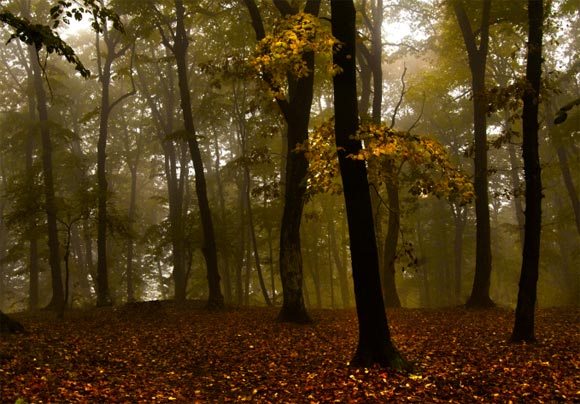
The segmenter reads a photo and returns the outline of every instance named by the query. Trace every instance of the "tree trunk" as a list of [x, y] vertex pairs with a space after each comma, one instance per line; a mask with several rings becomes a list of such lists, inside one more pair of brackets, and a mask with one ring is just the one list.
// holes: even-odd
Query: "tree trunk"
[[[303, 284], [303, 267], [300, 238], [300, 227], [305, 198], [306, 187], [305, 180], [308, 166], [308, 162], [302, 153], [292, 153], [297, 145], [305, 141], [308, 137], [308, 127], [313, 94], [314, 75], [310, 74], [306, 77], [296, 80], [289, 76], [289, 95], [287, 100], [277, 100], [287, 125], [286, 152], [284, 205], [280, 236], [280, 257], [279, 262], [283, 293], [283, 304], [277, 319], [282, 321], [302, 323], [311, 321], [306, 310], [302, 288]], [[258, 8], [254, 0], [244, 0], [251, 17], [257, 40], [264, 38], [265, 32]], [[299, 11], [286, 1], [274, 1], [282, 15]], [[304, 9], [306, 13], [318, 15], [320, 7], [320, 0], [308, 0]], [[310, 53], [303, 57], [309, 71], [313, 71], [314, 63], [314, 54]]]
[[454, 203], [451, 207], [454, 220], [454, 293], [455, 301], [458, 303], [462, 301], [461, 293], [462, 289], [463, 261], [463, 236], [465, 229], [467, 213], [467, 209]]
[[[463, 36], [467, 51], [472, 78], [475, 152], [474, 159], [474, 181], [476, 220], [476, 261], [474, 281], [471, 294], [466, 304], [469, 307], [493, 307], [494, 303], [490, 297], [490, 284], [492, 265], [489, 202], [488, 189], [487, 134], [485, 91], [485, 75], [489, 38], [489, 28], [491, 0], [483, 0], [482, 22], [478, 33], [473, 31], [468, 17], [462, 4], [457, 1], [454, 5], [454, 11]], [[475, 43], [477, 35], [480, 39], [479, 49]]]
[[97, 202], [97, 306], [99, 307], [112, 305], [109, 289], [108, 282], [107, 247], [107, 226], [108, 222], [107, 215], [108, 185], [107, 181], [106, 160], [106, 152], [108, 133], [108, 126], [110, 111], [110, 91], [111, 69], [112, 64], [115, 57], [114, 46], [109, 39], [106, 26], [102, 36], [107, 49], [104, 63], [101, 62], [100, 44], [99, 34], [97, 34], [96, 41], [101, 88], [100, 120], [98, 141], [97, 146], [97, 181], [98, 183]]
[[[7, 243], [6, 236], [8, 234], [6, 230], [4, 214], [5, 214], [6, 203], [6, 199], [2, 198], [0, 201], [0, 311], [5, 304], [6, 288], [6, 275], [5, 271], [6, 247]], [[4, 168], [5, 168], [4, 162], [0, 156], [0, 168], [1, 170], [0, 177], [3, 183], [2, 185], [5, 186], [6, 177]]]
[[[305, 307], [302, 289], [303, 279], [303, 265], [301, 251], [300, 228], [306, 193], [306, 178], [308, 167], [308, 163], [303, 153], [293, 153], [297, 146], [308, 139], [308, 128], [313, 95], [314, 73], [296, 80], [289, 76], [289, 103], [281, 105], [287, 125], [286, 150], [286, 169], [283, 217], [282, 218], [280, 240], [280, 270], [283, 293], [283, 303], [278, 318], [282, 321], [302, 323], [311, 321]], [[318, 16], [321, 2], [308, 0], [304, 11]], [[311, 51], [303, 57], [309, 71], [314, 71], [314, 55]]]
[[191, 100], [188, 78], [187, 59], [188, 40], [184, 25], [185, 11], [182, 0], [175, 0], [175, 6], [177, 23], [173, 51], [176, 58], [178, 73], [178, 79], [183, 117], [184, 127], [187, 134], [187, 140], [195, 172], [195, 185], [202, 225], [204, 240], [202, 250], [206, 263], [207, 275], [209, 292], [207, 304], [207, 308], [220, 308], [224, 305], [220, 282], [220, 277], [218, 269], [217, 250], [210, 208], [207, 193], [207, 189], [203, 164], [193, 120]]
[[183, 206], [185, 183], [185, 170], [178, 170], [178, 167], [187, 167], [187, 162], [184, 157], [178, 162], [178, 155], [182, 156], [186, 153], [180, 153], [186, 142], [169, 139], [174, 131], [174, 108], [175, 104], [173, 70], [168, 64], [167, 71], [163, 73], [160, 69], [155, 72], [161, 77], [165, 76], [163, 91], [164, 96], [162, 104], [165, 109], [165, 115], [159, 109], [148, 88], [148, 82], [142, 69], [137, 68], [138, 76], [141, 88], [158, 126], [157, 136], [164, 151], [164, 166], [169, 206], [169, 218], [173, 269], [172, 273], [174, 282], [174, 299], [178, 301], [185, 300], [186, 296], [185, 242], [183, 229], [185, 212]]
[[128, 219], [130, 228], [129, 231], [130, 233], [128, 238], [126, 271], [127, 285], [127, 302], [131, 303], [135, 301], [135, 289], [133, 277], [134, 277], [134, 236], [133, 234], [135, 230], [134, 228], [136, 205], [137, 183], [137, 166], [135, 164], [130, 167], [131, 177], [131, 188], [130, 201], [128, 213]]
[[384, 255], [382, 284], [385, 302], [385, 307], [397, 308], [401, 307], [401, 304], [396, 287], [395, 278], [395, 265], [400, 227], [400, 208], [398, 188], [393, 177], [395, 176], [391, 162], [387, 161], [384, 165], [387, 172], [386, 186], [387, 190], [389, 215], [387, 233], [384, 245]]
[[352, 1], [342, 1], [332, 0], [331, 4], [332, 22], [332, 32], [342, 45], [334, 54], [334, 61], [343, 71], [334, 77], [334, 94], [336, 143], [339, 150], [339, 162], [343, 184], [350, 238], [351, 255], [357, 312], [359, 323], [359, 339], [357, 349], [351, 365], [367, 367], [375, 363], [400, 369], [410, 369], [410, 365], [405, 361], [392, 343], [383, 301], [380, 283], [378, 255], [365, 162], [347, 158], [347, 154], [357, 154], [361, 147], [361, 142], [350, 138], [356, 133], [358, 126], [355, 63], [355, 9]]
[[[220, 173], [221, 165], [221, 154], [218, 136], [218, 131], [214, 129], [213, 133], [215, 161], [214, 169], [216, 180], [216, 191], [218, 198], [221, 223], [222, 228], [226, 228], [228, 221], [226, 214], [226, 206], [224, 193], [224, 189]], [[229, 251], [222, 251], [220, 255], [221, 261], [221, 272], [223, 276], [224, 292], [224, 299], [226, 303], [230, 303], [233, 301], [232, 284], [229, 255], [231, 255]]]
[[[39, 306], [39, 271], [37, 225], [37, 216], [31, 213], [29, 221], [28, 235], [29, 249], [29, 310], [36, 310]], [[35, 134], [33, 129], [27, 134], [26, 155], [26, 174], [27, 189], [30, 190], [34, 189], [34, 182], [33, 158], [35, 147]], [[34, 78], [31, 69], [28, 79], [30, 82], [30, 86], [28, 99], [29, 117], [32, 122], [36, 120], [34, 92], [33, 82]], [[29, 48], [30, 55], [32, 56], [33, 48]], [[33, 56], [30, 61], [34, 61]]]
[[534, 318], [537, 288], [540, 248], [541, 220], [541, 201], [542, 197], [541, 180], [541, 172], [538, 141], [538, 109], [541, 81], [543, 13], [543, 0], [528, 0], [528, 13], [529, 27], [526, 78], [531, 87], [523, 96], [523, 154], [526, 189], [525, 231], [522, 263], [514, 328], [512, 333], [511, 340], [516, 342], [525, 341], [534, 341]]
[[264, 300], [267, 306], [271, 306], [272, 304], [268, 294], [267, 288], [264, 280], [263, 273], [259, 256], [258, 246], [253, 217], [250, 194], [250, 177], [249, 168], [246, 163], [244, 168], [247, 185], [246, 190], [246, 205], [248, 217], [249, 234], [252, 247], [253, 255], [257, 273], [258, 274], [259, 282]]
[[[302, 288], [303, 280], [303, 263], [301, 251], [300, 228], [305, 200], [306, 186], [305, 181], [308, 165], [306, 158], [302, 153], [293, 153], [294, 149], [308, 138], [308, 126], [310, 102], [304, 99], [304, 105], [308, 105], [308, 115], [300, 114], [302, 118], [287, 119], [287, 137], [286, 186], [284, 197], [284, 204], [280, 238], [280, 271], [283, 294], [283, 304], [278, 317], [282, 321], [302, 323], [311, 321], [304, 304]], [[307, 84], [303, 91], [308, 91]], [[312, 76], [307, 76], [302, 82]], [[291, 97], [298, 95], [291, 93]], [[312, 91], [312, 85], [308, 88]]]
[[45, 208], [47, 216], [48, 245], [49, 251], [49, 262], [51, 271], [52, 293], [52, 297], [47, 307], [48, 309], [60, 311], [64, 303], [64, 294], [60, 261], [58, 232], [57, 221], [57, 209], [55, 199], [52, 154], [52, 142], [48, 124], [48, 112], [46, 94], [43, 84], [42, 74], [37, 51], [32, 50], [31, 55], [31, 61], [33, 72], [38, 114], [40, 126], [42, 149], [42, 165], [44, 185], [45, 201]]
[[[338, 246], [336, 228], [333, 215], [327, 214], [327, 219], [329, 231], [329, 240], [332, 259], [337, 270], [339, 280], [342, 306], [344, 308], [350, 307], [350, 294], [348, 282], [348, 277], [346, 265], [346, 262], [342, 260], [340, 254]], [[324, 211], [328, 213], [330, 211], [326, 210]]]

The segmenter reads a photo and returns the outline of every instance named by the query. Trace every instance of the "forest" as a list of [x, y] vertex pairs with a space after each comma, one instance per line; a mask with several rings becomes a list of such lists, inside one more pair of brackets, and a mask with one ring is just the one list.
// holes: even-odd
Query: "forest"
[[[577, 0], [272, 0], [4, 0], [0, 2], [0, 178], [0, 332], [0, 398], [12, 402], [163, 402], [388, 402], [393, 401], [506, 402], [526, 397], [551, 402], [579, 399], [580, 276], [580, 6]], [[439, 339], [455, 326], [454, 346]], [[257, 367], [235, 367], [245, 356]], [[114, 387], [128, 372], [134, 380], [120, 382], [127, 390]], [[152, 383], [139, 389], [140, 376]]]

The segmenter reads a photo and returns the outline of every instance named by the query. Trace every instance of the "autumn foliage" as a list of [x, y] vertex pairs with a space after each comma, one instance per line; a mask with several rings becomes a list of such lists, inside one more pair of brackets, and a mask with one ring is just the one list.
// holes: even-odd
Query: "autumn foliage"
[[67, 313], [64, 320], [58, 322], [49, 312], [14, 316], [26, 327], [28, 333], [0, 337], [0, 402], [13, 403], [20, 399], [28, 403], [214, 403], [251, 401], [258, 403], [325, 403], [446, 402], [457, 403], [577, 402], [580, 398], [580, 309], [546, 309], [538, 311], [537, 332], [539, 343], [530, 345], [507, 343], [514, 316], [511, 310], [472, 311], [463, 309], [421, 310], [401, 309], [387, 312], [395, 343], [419, 368], [416, 374], [402, 374], [378, 368], [356, 369], [347, 366], [356, 346], [357, 332], [356, 313], [351, 310], [312, 311], [315, 324], [302, 326], [276, 322], [276, 309], [261, 308], [212, 312], [188, 306], [177, 307], [170, 303], [154, 303]]

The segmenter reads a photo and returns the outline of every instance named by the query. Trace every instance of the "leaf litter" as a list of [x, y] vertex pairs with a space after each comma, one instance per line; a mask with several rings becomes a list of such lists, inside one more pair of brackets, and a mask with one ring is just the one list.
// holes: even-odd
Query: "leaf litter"
[[415, 374], [402, 374], [383, 368], [355, 369], [347, 365], [357, 345], [357, 323], [355, 310], [312, 310], [314, 324], [296, 325], [276, 322], [277, 309], [255, 308], [210, 312], [191, 305], [176, 305], [170, 302], [72, 311], [61, 321], [48, 312], [14, 315], [29, 332], [0, 337], [0, 403], [14, 403], [19, 399], [27, 403], [226, 403], [230, 402], [279, 403], [339, 403], [432, 402], [459, 403], [580, 402], [580, 308], [539, 309], [536, 318], [537, 344], [512, 344], [507, 342], [513, 325], [513, 311], [505, 309], [469, 310], [461, 308], [430, 310], [403, 309], [389, 310], [388, 316], [395, 345], [419, 368]]

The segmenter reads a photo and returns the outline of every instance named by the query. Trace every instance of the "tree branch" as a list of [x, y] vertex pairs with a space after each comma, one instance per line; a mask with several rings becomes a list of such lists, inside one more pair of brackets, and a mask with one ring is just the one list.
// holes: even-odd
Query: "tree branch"
[[391, 120], [391, 124], [389, 128], [390, 130], [394, 127], [396, 119], [396, 116], [406, 93], [406, 89], [405, 80], [404, 80], [407, 70], [406, 64], [405, 66], [404, 64], [404, 69], [402, 74], [401, 77], [402, 88], [401, 90], [400, 97], [396, 106], [395, 107]]

